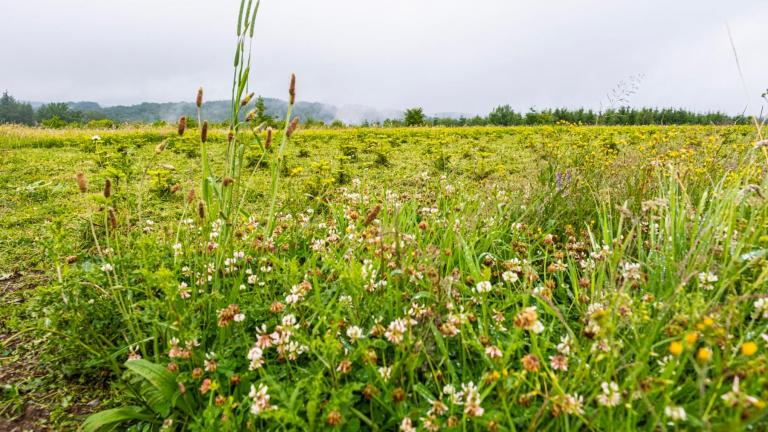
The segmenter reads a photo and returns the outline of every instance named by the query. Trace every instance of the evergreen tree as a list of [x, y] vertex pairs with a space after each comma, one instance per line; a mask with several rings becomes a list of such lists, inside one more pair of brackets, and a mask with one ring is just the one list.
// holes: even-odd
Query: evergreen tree
[[9, 123], [31, 125], [35, 124], [35, 115], [31, 104], [19, 102], [5, 91], [0, 99], [0, 123]]

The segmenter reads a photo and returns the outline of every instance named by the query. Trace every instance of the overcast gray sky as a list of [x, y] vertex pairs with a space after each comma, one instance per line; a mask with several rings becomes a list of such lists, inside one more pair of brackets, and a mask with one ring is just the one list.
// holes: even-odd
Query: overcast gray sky
[[[263, 0], [257, 21], [252, 88], [266, 96], [284, 98], [290, 72], [297, 72], [299, 100], [343, 104], [363, 104], [383, 109], [422, 106], [429, 112], [485, 113], [498, 104], [508, 103], [517, 109], [569, 106], [597, 107], [616, 83], [638, 74], [645, 76], [631, 102], [635, 106], [680, 106], [700, 110], [742, 111], [749, 102], [752, 113], [760, 110], [760, 95], [768, 86], [768, 0], [469, 0]], [[155, 101], [192, 100], [199, 84], [204, 86], [210, 99], [225, 99], [229, 93], [237, 0], [0, 0], [0, 86], [20, 99], [37, 101], [90, 100], [107, 105]], [[749, 98], [745, 93], [733, 56], [725, 25], [729, 25], [741, 62]]]

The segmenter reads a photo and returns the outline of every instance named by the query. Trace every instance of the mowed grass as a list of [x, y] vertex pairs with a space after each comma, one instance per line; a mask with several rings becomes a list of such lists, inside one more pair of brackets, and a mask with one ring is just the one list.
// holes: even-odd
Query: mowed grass
[[[224, 223], [212, 208], [200, 208], [200, 144], [193, 129], [181, 138], [170, 127], [107, 131], [0, 128], [0, 274], [30, 282], [24, 291], [3, 292], [4, 301], [15, 300], [2, 313], [6, 368], [14, 368], [31, 352], [39, 359], [48, 388], [78, 382], [100, 391], [99, 409], [116, 408], [85, 423], [88, 429], [124, 420], [122, 427], [176, 430], [357, 429], [390, 430], [629, 430], [765, 428], [768, 384], [764, 377], [768, 314], [765, 149], [755, 148], [756, 134], [751, 127], [587, 127], [560, 125], [510, 128], [323, 129], [299, 131], [290, 142], [280, 173], [276, 229], [266, 232], [272, 152], [264, 152], [246, 134], [244, 211], [231, 222], [236, 229], [231, 243], [217, 244]], [[224, 162], [226, 131], [213, 131], [208, 146], [215, 173]], [[18, 401], [29, 404], [33, 391], [4, 402], [3, 416], [19, 416]], [[84, 419], [77, 411], [58, 419], [70, 427]], [[74, 178], [83, 172], [89, 187], [82, 193]], [[21, 340], [35, 340], [34, 348], [16, 345]], [[107, 178], [111, 184], [109, 198], [102, 194]]]

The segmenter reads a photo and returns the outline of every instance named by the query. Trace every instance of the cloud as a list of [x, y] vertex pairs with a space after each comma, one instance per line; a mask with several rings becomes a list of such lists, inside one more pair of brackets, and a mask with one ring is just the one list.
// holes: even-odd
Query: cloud
[[[521, 111], [531, 107], [582, 106], [597, 107], [616, 83], [638, 73], [646, 76], [632, 101], [633, 105], [686, 107], [701, 110], [742, 111], [748, 104], [753, 112], [760, 109], [759, 95], [767, 86], [768, 57], [764, 55], [768, 31], [768, 3], [762, 0], [736, 0], [727, 3], [713, 0], [637, 1], [558, 0], [540, 1], [478, 0], [470, 2], [454, 0], [264, 0], [261, 7], [254, 50], [253, 88], [268, 97], [285, 97], [288, 77], [294, 70], [299, 78], [299, 99], [339, 105], [364, 105], [393, 110], [422, 105], [428, 112], [486, 113], [497, 104], [508, 103]], [[4, 42], [0, 48], [0, 86], [26, 100], [93, 100], [105, 104], [191, 100], [198, 85], [204, 85], [210, 98], [223, 99], [229, 95], [234, 34], [233, 25], [239, 2], [235, 0], [133, 0], [129, 2], [113, 0], [0, 0], [5, 15], [0, 37]], [[726, 23], [730, 24], [750, 94], [744, 94], [726, 32]]]

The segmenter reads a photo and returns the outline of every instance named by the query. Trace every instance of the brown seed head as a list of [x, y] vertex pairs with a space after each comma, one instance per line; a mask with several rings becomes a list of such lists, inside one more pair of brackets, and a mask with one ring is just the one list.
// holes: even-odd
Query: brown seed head
[[205, 205], [203, 201], [199, 201], [198, 204], [198, 215], [200, 218], [201, 219], [205, 219]]
[[369, 225], [373, 220], [375, 220], [382, 208], [381, 204], [377, 204], [368, 214], [364, 222], [365, 226]]
[[202, 107], [203, 99], [203, 89], [201, 86], [198, 90], [196, 100], [196, 105], [199, 109], [200, 108]]
[[287, 137], [290, 138], [297, 129], [299, 124], [300, 119], [297, 115], [290, 123], [286, 132]]
[[109, 208], [108, 211], [108, 217], [111, 229], [116, 229], [118, 224], [115, 212], [113, 208]]
[[267, 133], [265, 143], [265, 148], [267, 149], [271, 148], [273, 135], [273, 131], [271, 127], [268, 127], [267, 129]]
[[294, 105], [295, 101], [296, 91], [295, 86], [296, 88], [296, 78], [295, 74], [292, 74], [289, 89], [289, 93], [290, 99], [289, 103], [290, 105]]
[[111, 180], [106, 178], [103, 194], [105, 198], [110, 198], [112, 194], [112, 187]]
[[246, 106], [252, 99], [254, 95], [254, 93], [249, 93], [241, 102], [241, 107]]
[[209, 126], [208, 121], [204, 121], [201, 130], [201, 140], [203, 143], [207, 142], [208, 138], [208, 130]]
[[256, 113], [256, 109], [253, 109], [249, 111], [246, 116], [245, 119], [246, 122], [251, 122], [255, 119]]
[[533, 354], [526, 354], [522, 359], [522, 363], [525, 370], [529, 372], [538, 372], [540, 368], [540, 362], [537, 356]]
[[222, 182], [224, 187], [226, 187], [230, 186], [234, 183], [234, 179], [230, 177], [225, 177]]
[[338, 410], [332, 410], [328, 415], [326, 419], [326, 423], [330, 426], [336, 426], [342, 423], [343, 419], [342, 415], [341, 414]]
[[86, 193], [88, 189], [88, 185], [87, 180], [84, 174], [85, 173], [79, 172], [76, 177], [76, 182], [77, 180], [78, 187], [81, 193]]
[[190, 203], [194, 202], [196, 195], [194, 189], [190, 189], [187, 195], [187, 203], [192, 204]]
[[406, 395], [405, 391], [401, 388], [399, 387], [395, 389], [394, 390], [392, 394], [392, 398], [395, 403], [399, 403], [403, 401], [405, 399]]
[[186, 129], [187, 125], [187, 120], [186, 116], [182, 116], [179, 118], [178, 125], [178, 133], [181, 137], [183, 135]]
[[230, 130], [227, 137], [228, 141], [228, 143], [232, 143], [232, 142], [234, 139], [234, 132], [231, 128]]

